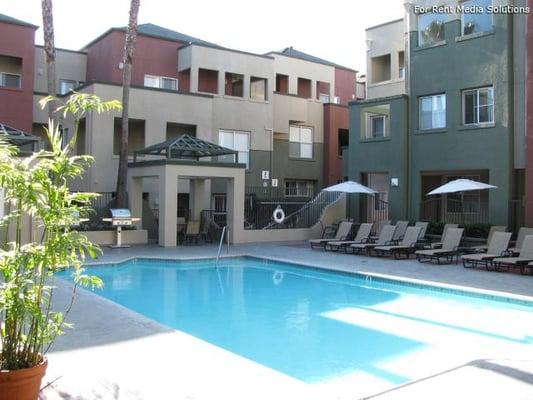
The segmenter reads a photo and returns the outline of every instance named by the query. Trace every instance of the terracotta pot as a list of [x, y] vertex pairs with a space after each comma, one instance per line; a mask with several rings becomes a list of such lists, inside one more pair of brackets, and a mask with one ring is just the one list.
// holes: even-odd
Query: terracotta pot
[[45, 359], [40, 364], [35, 367], [11, 371], [0, 371], [0, 400], [37, 400], [38, 398], [42, 379], [46, 371], [47, 365], [47, 360]]

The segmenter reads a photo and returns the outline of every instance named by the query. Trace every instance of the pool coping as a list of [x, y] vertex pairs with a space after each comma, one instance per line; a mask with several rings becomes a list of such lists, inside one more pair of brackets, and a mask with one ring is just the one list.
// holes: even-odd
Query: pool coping
[[[514, 304], [529, 307], [533, 307], [533, 296], [528, 296], [493, 290], [476, 288], [472, 287], [411, 278], [358, 270], [350, 271], [333, 267], [318, 264], [299, 262], [284, 258], [252, 255], [247, 253], [238, 254], [224, 255], [219, 259], [244, 258], [248, 258], [260, 260], [286, 263], [297, 267], [324, 271], [334, 272], [342, 275], [353, 276], [363, 279], [375, 279], [380, 282], [385, 283], [391, 283], [396, 285], [436, 291], [463, 296], [467, 296]], [[216, 258], [211, 256], [200, 257], [196, 256], [187, 257], [151, 256], [129, 256], [122, 259], [113, 261], [98, 261], [86, 263], [86, 267], [105, 265], [112, 265], [114, 266], [136, 260], [177, 261], [212, 260]]]

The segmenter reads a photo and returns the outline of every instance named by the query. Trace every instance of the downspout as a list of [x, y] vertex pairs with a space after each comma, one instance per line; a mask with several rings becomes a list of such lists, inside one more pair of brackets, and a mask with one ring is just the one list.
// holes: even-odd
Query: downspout
[[404, 53], [405, 82], [404, 80], [406, 99], [406, 141], [405, 139], [406, 147], [406, 156], [407, 160], [406, 167], [406, 180], [405, 185], [406, 189], [405, 202], [405, 211], [406, 219], [410, 221], [412, 210], [412, 206], [410, 202], [411, 197], [411, 187], [412, 153], [410, 148], [411, 144], [411, 135], [410, 92], [410, 60], [411, 56], [410, 29], [410, 17], [411, 5], [410, 3], [406, 3], [405, 29], [406, 40], [405, 38], [406, 47]]
[[265, 126], [264, 130], [267, 131], [269, 131], [271, 135], [270, 158], [270, 183], [271, 183], [273, 178], [274, 178], [273, 168], [273, 164], [274, 150], [274, 135], [273, 128], [269, 128]]

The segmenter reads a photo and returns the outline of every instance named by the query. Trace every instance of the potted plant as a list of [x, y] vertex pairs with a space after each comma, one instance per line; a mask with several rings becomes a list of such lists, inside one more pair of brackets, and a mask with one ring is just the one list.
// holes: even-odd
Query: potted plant
[[[89, 202], [96, 194], [70, 191], [69, 184], [72, 180], [81, 177], [92, 158], [84, 155], [76, 156], [71, 154], [75, 145], [79, 120], [87, 112], [92, 110], [99, 112], [119, 108], [119, 101], [102, 102], [96, 96], [76, 93], [57, 111], [74, 116], [75, 130], [72, 140], [62, 148], [61, 130], [50, 121], [47, 132], [52, 150], [36, 152], [27, 157], [19, 157], [17, 148], [6, 142], [0, 142], [0, 186], [4, 191], [5, 203], [9, 208], [8, 215], [0, 219], [4, 240], [0, 247], [0, 400], [34, 400], [38, 398], [41, 381], [47, 366], [46, 354], [52, 343], [69, 326], [64, 320], [70, 308], [61, 313], [53, 309], [53, 274], [61, 269], [73, 267], [75, 284], [72, 293], [73, 301], [77, 285], [97, 287], [102, 284], [99, 278], [85, 274], [82, 265], [87, 255], [94, 258], [99, 254], [99, 248], [88, 241], [86, 237], [72, 228], [80, 217], [85, 216], [90, 211]], [[23, 230], [28, 228], [28, 218], [38, 225], [39, 239], [28, 242], [24, 241]], [[42, 107], [51, 100], [47, 98], [42, 103]]]

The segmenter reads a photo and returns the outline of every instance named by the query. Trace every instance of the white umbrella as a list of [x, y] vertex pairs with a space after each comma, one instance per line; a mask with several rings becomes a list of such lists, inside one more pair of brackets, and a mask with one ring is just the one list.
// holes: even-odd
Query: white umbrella
[[354, 193], [373, 194], [378, 193], [370, 188], [356, 182], [352, 181], [346, 181], [323, 189], [323, 191], [333, 192]]
[[467, 179], [458, 179], [449, 182], [433, 190], [426, 195], [444, 194], [461, 192], [481, 190], [497, 188], [497, 186], [492, 185]]

